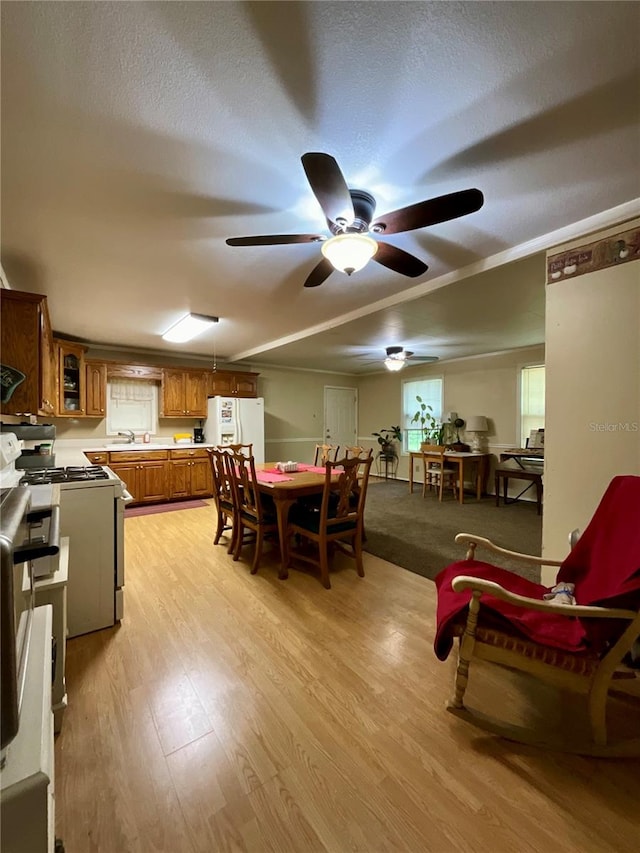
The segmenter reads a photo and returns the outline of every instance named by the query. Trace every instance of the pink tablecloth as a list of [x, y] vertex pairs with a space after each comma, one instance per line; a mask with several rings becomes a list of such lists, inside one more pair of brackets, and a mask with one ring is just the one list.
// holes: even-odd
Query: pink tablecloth
[[256, 479], [259, 481], [268, 483], [275, 482], [292, 481], [292, 477], [273, 470], [256, 471]]

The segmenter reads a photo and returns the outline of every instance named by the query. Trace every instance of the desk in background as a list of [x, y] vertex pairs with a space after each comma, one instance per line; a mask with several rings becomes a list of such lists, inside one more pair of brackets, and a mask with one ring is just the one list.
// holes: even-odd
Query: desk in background
[[[475, 465], [476, 496], [478, 501], [486, 490], [489, 468], [490, 453], [481, 453], [446, 451], [443, 458], [448, 462], [454, 462], [458, 463], [459, 501], [462, 505], [464, 498], [464, 473], [465, 463]], [[410, 452], [409, 477], [409, 491], [413, 493], [414, 478], [413, 471], [414, 460], [420, 460], [425, 456], [437, 460], [441, 458], [440, 454], [417, 452]]]

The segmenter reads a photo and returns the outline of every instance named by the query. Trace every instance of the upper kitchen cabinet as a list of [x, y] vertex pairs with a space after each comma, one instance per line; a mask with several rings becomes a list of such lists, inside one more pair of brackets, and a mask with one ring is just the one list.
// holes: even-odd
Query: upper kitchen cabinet
[[171, 369], [163, 369], [160, 417], [184, 417], [205, 418], [207, 414], [208, 371], [198, 370]]
[[1, 347], [1, 379], [0, 412], [5, 414], [20, 415], [28, 413], [49, 416], [54, 415], [55, 380], [52, 333], [49, 318], [46, 297], [42, 295], [0, 288], [0, 309], [2, 316], [0, 341]]
[[257, 384], [258, 380], [258, 373], [219, 370], [212, 373], [208, 374], [208, 396], [235, 396], [245, 398], [256, 398], [258, 394]]
[[97, 417], [104, 418], [106, 415], [106, 395], [107, 367], [105, 363], [91, 360], [85, 360], [86, 382], [86, 415], [92, 417]]
[[57, 360], [58, 369], [57, 380], [57, 417], [77, 417], [86, 415], [86, 380], [84, 356], [87, 348], [79, 344], [63, 340], [56, 340]]

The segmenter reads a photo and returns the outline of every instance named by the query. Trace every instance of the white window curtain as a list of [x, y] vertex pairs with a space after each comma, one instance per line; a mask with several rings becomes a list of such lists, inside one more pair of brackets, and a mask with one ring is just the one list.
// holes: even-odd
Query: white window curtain
[[147, 380], [132, 380], [116, 378], [109, 381], [110, 395], [111, 399], [115, 401], [146, 402], [151, 401], [154, 396], [154, 383]]
[[521, 374], [521, 406], [520, 410], [521, 428], [521, 447], [526, 447], [526, 443], [532, 430], [544, 429], [545, 423], [545, 367], [541, 365], [522, 367]]
[[147, 380], [115, 379], [108, 381], [107, 408], [107, 435], [116, 435], [122, 431], [133, 431], [137, 436], [146, 432], [154, 435], [157, 431], [157, 406], [158, 388], [157, 384]]
[[419, 395], [424, 403], [431, 406], [431, 413], [439, 424], [442, 420], [443, 396], [443, 381], [441, 377], [432, 379], [408, 380], [403, 382], [403, 424], [404, 452], [418, 451], [423, 440], [422, 431], [419, 423], [412, 423], [412, 419], [416, 411], [420, 408], [420, 404], [416, 399]]

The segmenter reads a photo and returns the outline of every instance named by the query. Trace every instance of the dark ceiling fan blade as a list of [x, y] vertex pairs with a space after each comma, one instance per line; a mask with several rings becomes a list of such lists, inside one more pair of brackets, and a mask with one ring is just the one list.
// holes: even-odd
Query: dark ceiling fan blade
[[314, 267], [303, 286], [309, 288], [318, 286], [322, 284], [334, 270], [334, 267], [328, 259], [324, 258]]
[[418, 277], [428, 270], [428, 266], [418, 258], [393, 245], [381, 242], [378, 242], [378, 248], [376, 253], [373, 257], [374, 261], [394, 271], [409, 277]]
[[234, 246], [257, 246], [287, 244], [317, 242], [321, 242], [326, 239], [326, 235], [310, 234], [293, 234], [291, 235], [284, 234], [280, 235], [275, 235], [253, 236], [229, 238], [225, 241], [227, 245]]
[[462, 191], [455, 192], [411, 205], [386, 214], [377, 218], [371, 225], [370, 230], [374, 232], [389, 234], [403, 232], [429, 226], [453, 219], [476, 211], [481, 208], [484, 202], [484, 197], [481, 191], [477, 189], [470, 189]]
[[343, 175], [335, 159], [328, 154], [316, 152], [310, 152], [303, 155], [301, 159], [306, 176], [326, 218], [331, 222], [337, 222], [343, 218], [347, 223], [351, 223], [355, 216], [351, 196]]

